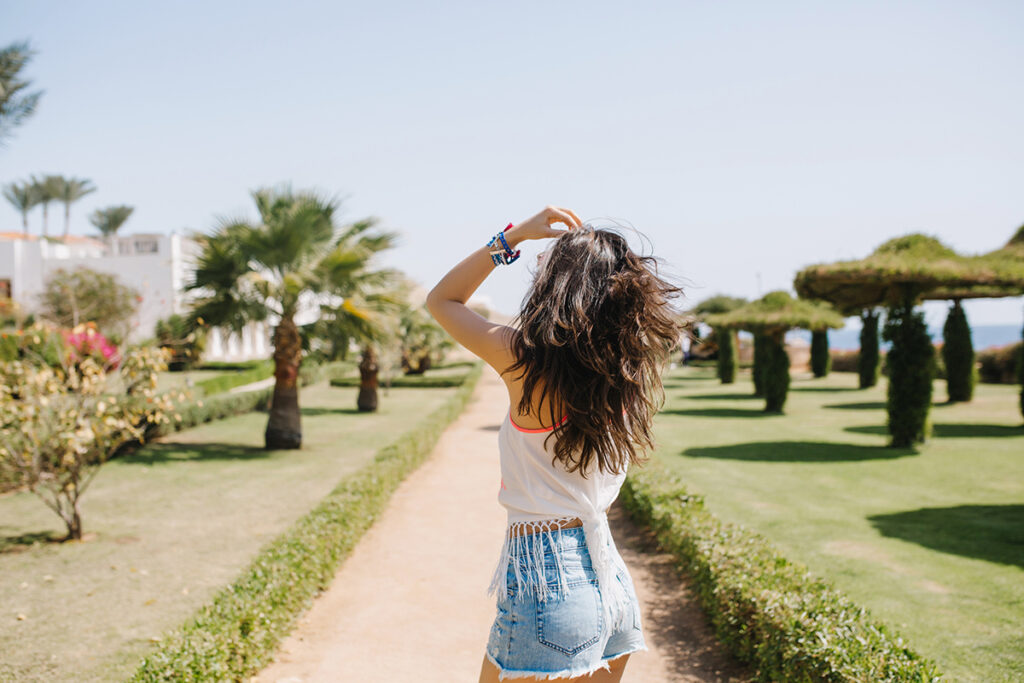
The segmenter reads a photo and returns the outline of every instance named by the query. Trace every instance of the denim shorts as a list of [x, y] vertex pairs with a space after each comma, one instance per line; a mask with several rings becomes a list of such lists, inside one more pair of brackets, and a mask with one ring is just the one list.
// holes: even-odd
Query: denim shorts
[[[604, 607], [582, 527], [563, 529], [555, 534], [540, 534], [544, 544], [544, 570], [548, 588], [547, 596], [540, 600], [517, 584], [513, 562], [524, 563], [527, 558], [512, 556], [507, 569], [507, 590], [498, 595], [496, 618], [491, 629], [485, 655], [499, 670], [501, 679], [532, 676], [540, 678], [566, 678], [584, 675], [608, 667], [608, 661], [622, 655], [647, 649], [642, 634], [640, 608], [629, 572], [613, 544], [611, 554], [616, 566], [616, 577], [629, 601], [624, 613], [618, 615], [614, 624], [605, 623]], [[565, 582], [560, 584], [555, 552], [560, 556]], [[526, 567], [521, 567], [521, 574], [526, 574]]]

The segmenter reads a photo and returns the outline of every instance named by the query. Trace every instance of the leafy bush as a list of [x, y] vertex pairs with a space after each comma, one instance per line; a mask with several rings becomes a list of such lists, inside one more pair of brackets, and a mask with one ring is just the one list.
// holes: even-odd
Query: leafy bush
[[835, 372], [859, 372], [859, 366], [860, 352], [856, 350], [829, 349], [831, 370]]
[[39, 295], [41, 314], [59, 326], [70, 328], [86, 322], [95, 322], [99, 329], [118, 341], [127, 336], [129, 322], [142, 299], [137, 291], [120, 283], [115, 275], [79, 266], [73, 270], [57, 269], [46, 279], [43, 292]]
[[168, 364], [168, 370], [175, 371], [190, 369], [200, 361], [202, 354], [205, 349], [207, 332], [205, 328], [192, 322], [190, 318], [184, 317], [178, 314], [173, 314], [165, 319], [158, 320], [154, 328], [155, 342], [159, 346], [169, 348], [172, 354]]
[[1024, 343], [1019, 342], [982, 350], [977, 353], [979, 380], [986, 383], [1011, 384], [1018, 384], [1018, 364], [1021, 354], [1024, 350]]
[[690, 494], [673, 474], [653, 461], [643, 468], [630, 471], [620, 498], [633, 516], [651, 527], [663, 548], [672, 553], [695, 585], [697, 595], [719, 639], [735, 656], [753, 666], [758, 681], [784, 681], [797, 683], [890, 681], [923, 683], [941, 680], [935, 664], [912, 651], [902, 638], [824, 580], [813, 576], [805, 566], [789, 561], [759, 535], [744, 528], [722, 522], [706, 509], [702, 497]]
[[464, 384], [448, 401], [391, 444], [379, 450], [373, 461], [339, 483], [317, 506], [259, 552], [235, 582], [223, 588], [184, 625], [163, 639], [161, 646], [144, 659], [131, 681], [177, 681], [244, 680], [266, 667], [282, 639], [291, 631], [298, 616], [310, 606], [313, 598], [331, 582], [339, 566], [387, 504], [394, 490], [428, 455], [444, 428], [461, 413], [482, 371], [482, 365], [466, 375]]

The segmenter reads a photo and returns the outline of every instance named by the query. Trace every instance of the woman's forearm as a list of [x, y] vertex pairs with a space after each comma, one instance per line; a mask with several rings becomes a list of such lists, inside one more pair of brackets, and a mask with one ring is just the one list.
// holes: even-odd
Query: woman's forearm
[[[484, 245], [466, 257], [451, 269], [435, 286], [427, 296], [428, 303], [432, 301], [453, 301], [465, 304], [490, 273], [496, 267], [489, 254], [490, 248]], [[515, 226], [504, 233], [507, 242], [510, 248], [515, 249], [522, 239]]]

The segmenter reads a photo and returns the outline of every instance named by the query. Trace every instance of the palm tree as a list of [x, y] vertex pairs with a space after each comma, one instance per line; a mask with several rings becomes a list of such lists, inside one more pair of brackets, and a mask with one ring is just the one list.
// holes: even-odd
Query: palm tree
[[96, 191], [96, 188], [90, 180], [74, 178], [61, 178], [60, 186], [55, 188], [57, 191], [57, 199], [63, 202], [65, 207], [65, 219], [63, 237], [67, 237], [69, 230], [70, 208], [72, 204], [88, 194]]
[[13, 182], [4, 187], [3, 193], [6, 199], [18, 210], [22, 217], [23, 227], [23, 232], [27, 235], [29, 231], [28, 224], [28, 213], [39, 201], [39, 197], [37, 193], [36, 186], [30, 182]]
[[46, 175], [41, 178], [37, 178], [33, 176], [31, 181], [35, 192], [38, 197], [38, 204], [42, 205], [43, 217], [42, 235], [47, 237], [48, 229], [48, 206], [50, 202], [59, 199], [64, 187], [65, 182], [63, 177], [58, 175]]
[[338, 202], [310, 191], [293, 192], [289, 185], [252, 191], [259, 215], [257, 224], [244, 219], [221, 219], [212, 234], [193, 236], [201, 245], [194, 277], [185, 289], [200, 293], [189, 316], [194, 320], [239, 331], [249, 322], [266, 319], [271, 314], [278, 319], [273, 335], [276, 380], [264, 442], [267, 449], [301, 447], [301, 425], [298, 398], [297, 376], [302, 357], [302, 340], [294, 319], [301, 308], [322, 306], [343, 311], [350, 320], [372, 320], [372, 312], [359, 307], [374, 287], [382, 288], [397, 275], [394, 270], [370, 270], [372, 256], [394, 245], [396, 237], [393, 233], [370, 233], [374, 220], [365, 220], [340, 229], [335, 224]]
[[0, 50], [0, 146], [4, 145], [5, 140], [11, 135], [14, 128], [20, 125], [35, 112], [42, 91], [30, 93], [24, 92], [30, 85], [29, 81], [23, 80], [19, 77], [23, 68], [27, 65], [34, 53], [26, 42], [12, 44]]
[[89, 220], [101, 233], [108, 245], [112, 248], [111, 241], [121, 227], [127, 220], [134, 211], [134, 207], [126, 205], [117, 205], [101, 209], [96, 209], [90, 216]]

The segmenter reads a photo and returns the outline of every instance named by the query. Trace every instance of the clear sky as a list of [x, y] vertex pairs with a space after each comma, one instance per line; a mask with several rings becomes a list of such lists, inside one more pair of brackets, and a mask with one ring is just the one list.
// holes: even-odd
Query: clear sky
[[[97, 207], [125, 203], [137, 207], [125, 232], [209, 229], [218, 215], [254, 214], [249, 190], [285, 181], [344, 197], [345, 219], [379, 216], [382, 226], [402, 232], [402, 244], [385, 258], [426, 286], [508, 223], [524, 219], [548, 203], [570, 207], [583, 218], [612, 217], [631, 222], [678, 275], [687, 278], [691, 303], [718, 292], [749, 297], [791, 285], [795, 271], [810, 263], [861, 257], [887, 238], [913, 231], [930, 232], [962, 252], [977, 253], [1001, 246], [1024, 220], [1024, 2], [484, 2], [69, 2], [1, 0], [0, 45], [27, 38], [38, 52], [26, 73], [45, 92], [39, 111], [0, 152], [0, 184], [46, 172], [89, 178], [100, 188], [73, 208], [71, 233], [89, 234], [88, 214]], [[531, 242], [519, 264], [497, 269], [479, 290], [499, 309], [512, 314], [526, 291], [532, 257], [543, 245]], [[974, 324], [1021, 324], [1023, 300], [972, 302], [967, 309]], [[19, 216], [3, 201], [0, 230], [20, 230]], [[50, 234], [63, 229], [60, 210], [51, 212]], [[930, 322], [942, 320], [942, 303], [928, 307]]]

